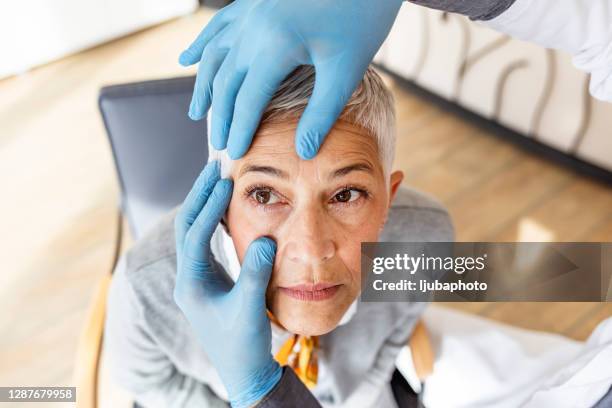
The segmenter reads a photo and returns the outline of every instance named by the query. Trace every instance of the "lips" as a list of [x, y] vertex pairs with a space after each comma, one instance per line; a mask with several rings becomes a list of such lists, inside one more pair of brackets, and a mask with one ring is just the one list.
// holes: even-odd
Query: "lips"
[[283, 293], [295, 299], [306, 301], [321, 301], [332, 298], [337, 292], [341, 285], [337, 284], [323, 283], [319, 283], [315, 284], [301, 284], [289, 287], [279, 287], [279, 290]]

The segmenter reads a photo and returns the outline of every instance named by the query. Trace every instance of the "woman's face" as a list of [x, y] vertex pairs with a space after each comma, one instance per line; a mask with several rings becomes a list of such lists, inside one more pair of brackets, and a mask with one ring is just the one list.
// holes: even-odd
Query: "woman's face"
[[338, 122], [326, 139], [318, 155], [313, 160], [301, 160], [295, 152], [294, 141], [296, 122], [263, 125], [257, 133], [252, 146], [245, 156], [234, 163], [231, 176], [234, 180], [234, 190], [226, 221], [241, 263], [249, 243], [260, 236], [269, 236], [277, 242], [277, 252], [273, 271], [266, 295], [268, 308], [285, 328], [294, 333], [309, 335], [319, 335], [333, 330], [348, 308], [360, 292], [360, 243], [368, 241], [376, 241], [384, 225], [390, 202], [403, 177], [401, 171], [391, 174], [391, 190], [387, 190], [376, 142], [362, 130], [345, 122]]

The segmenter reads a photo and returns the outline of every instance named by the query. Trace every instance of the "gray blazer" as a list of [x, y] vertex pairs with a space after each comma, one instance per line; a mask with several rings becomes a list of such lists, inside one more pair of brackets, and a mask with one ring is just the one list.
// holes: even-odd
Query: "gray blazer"
[[[133, 395], [136, 401], [147, 408], [164, 407], [227, 407], [225, 391], [216, 372], [173, 299], [176, 265], [173, 223], [174, 211], [163, 219], [122, 258], [114, 275], [109, 294], [104, 342], [111, 374], [115, 381]], [[308, 402], [332, 407], [345, 406], [395, 406], [389, 385], [397, 354], [406, 343], [414, 325], [426, 304], [420, 303], [360, 303], [356, 313], [349, 322], [320, 337], [320, 350], [319, 355], [320, 373], [318, 385], [310, 392], [287, 370], [278, 386], [261, 402], [261, 406], [295, 406], [299, 399], [301, 406], [308, 406]], [[408, 188], [401, 187], [394, 201], [380, 241], [453, 241], [453, 228], [447, 212], [432, 198]]]

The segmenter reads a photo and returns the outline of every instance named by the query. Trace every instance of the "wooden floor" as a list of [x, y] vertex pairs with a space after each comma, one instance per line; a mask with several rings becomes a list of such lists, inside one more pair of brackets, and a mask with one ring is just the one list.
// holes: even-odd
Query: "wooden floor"
[[[111, 262], [118, 191], [110, 152], [96, 106], [97, 92], [102, 85], [191, 74], [195, 71], [181, 68], [176, 62], [180, 50], [193, 38], [209, 17], [204, 11], [135, 34], [61, 60], [19, 76], [0, 81], [0, 184], [3, 188], [0, 203], [1, 248], [0, 299], [0, 385], [70, 385], [77, 339], [96, 280], [107, 272]], [[397, 99], [399, 133], [397, 166], [405, 171], [408, 184], [435, 195], [448, 207], [456, 226], [458, 240], [539, 241], [612, 241], [612, 189], [520, 150], [392, 85]], [[612, 304], [584, 303], [483, 303], [451, 305], [471, 312], [522, 327], [561, 333], [576, 339], [585, 339], [599, 321], [612, 315]]]

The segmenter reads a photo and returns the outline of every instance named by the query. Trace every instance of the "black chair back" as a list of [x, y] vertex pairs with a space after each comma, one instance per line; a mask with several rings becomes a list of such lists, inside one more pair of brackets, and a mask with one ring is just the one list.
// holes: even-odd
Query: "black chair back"
[[194, 122], [188, 118], [187, 113], [193, 89], [195, 77], [178, 78], [117, 85], [105, 87], [100, 92], [99, 105], [113, 153], [115, 165], [121, 188], [121, 211], [128, 220], [134, 239], [141, 237], [157, 218], [182, 202], [207, 160], [208, 154], [205, 120]]

